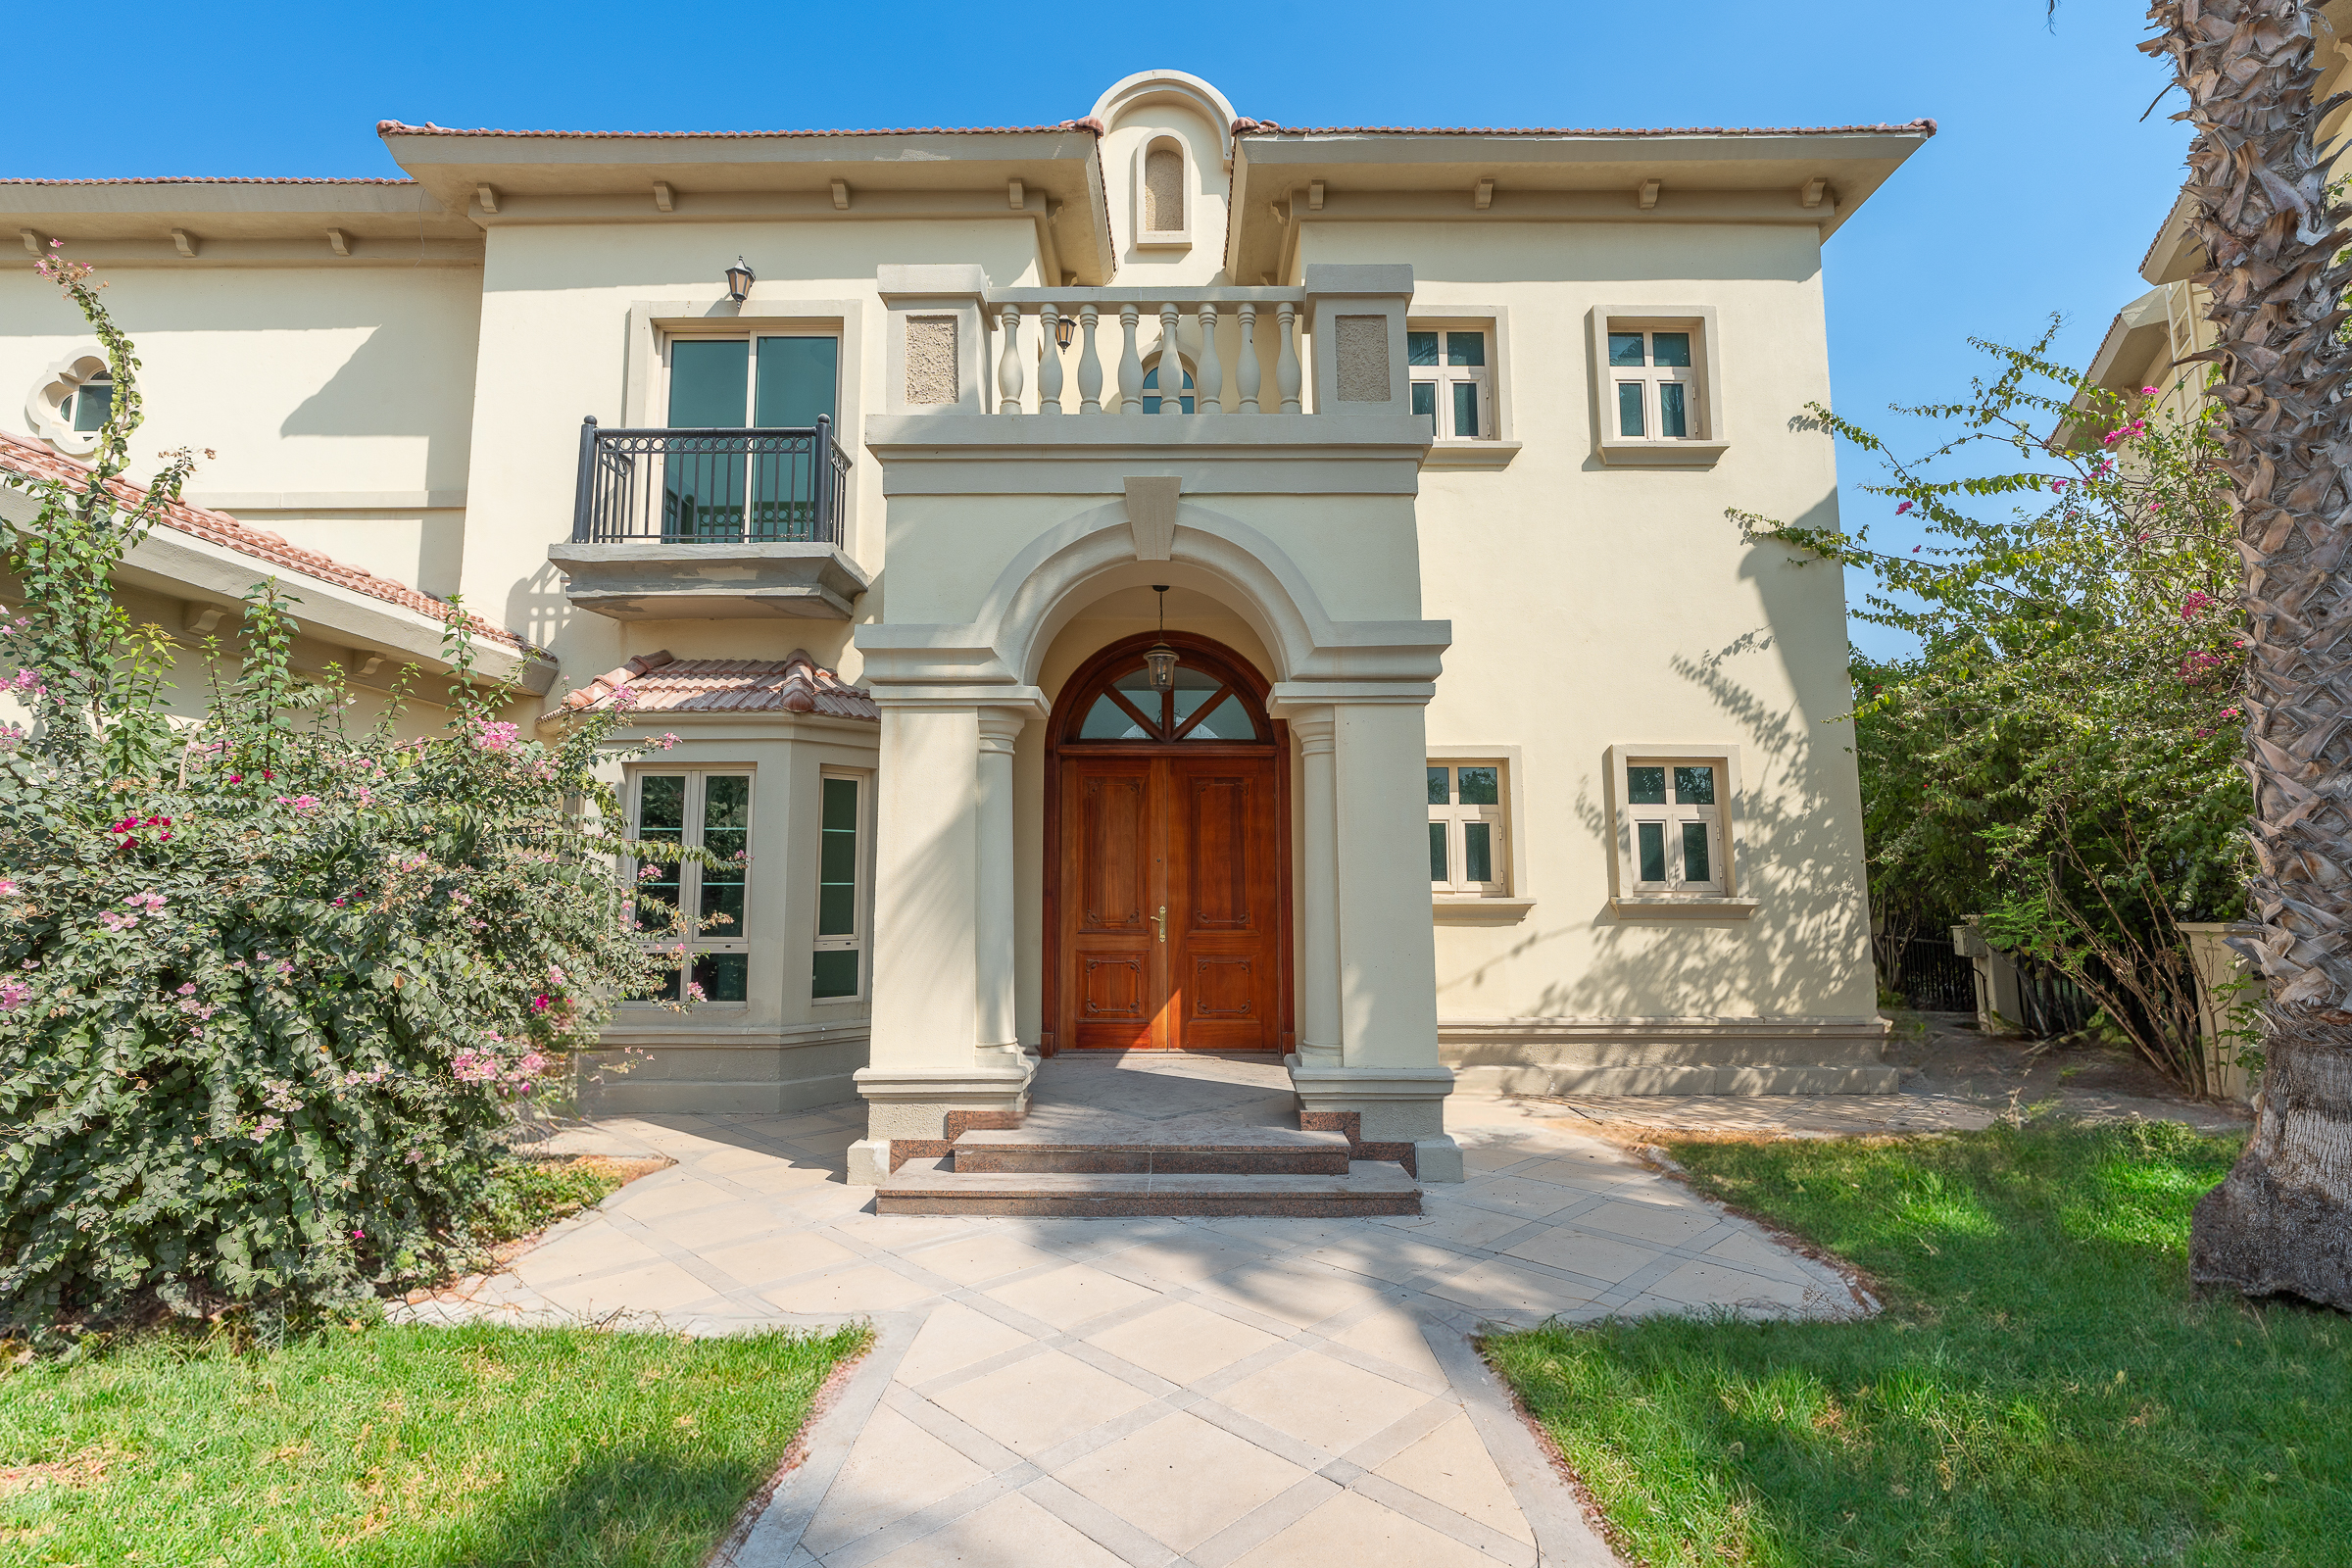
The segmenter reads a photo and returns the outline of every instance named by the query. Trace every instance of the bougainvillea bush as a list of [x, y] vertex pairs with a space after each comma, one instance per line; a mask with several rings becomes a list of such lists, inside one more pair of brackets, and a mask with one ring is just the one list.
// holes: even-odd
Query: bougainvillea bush
[[176, 491], [191, 460], [172, 454], [149, 492], [109, 491], [139, 411], [135, 357], [108, 319], [84, 268], [44, 265], [107, 343], [117, 393], [88, 486], [24, 482], [40, 511], [4, 540], [24, 600], [0, 633], [33, 724], [0, 729], [0, 1329], [45, 1334], [165, 1307], [186, 1315], [243, 1308], [267, 1326], [303, 1311], [342, 1310], [445, 1269], [470, 1250], [466, 1231], [519, 1104], [560, 1088], [615, 999], [655, 988], [675, 956], [649, 954], [613, 866], [613, 854], [677, 855], [609, 837], [612, 799], [592, 772], [609, 726], [587, 722], [549, 746], [496, 716], [514, 693], [472, 679], [465, 617], [453, 609], [444, 652], [455, 667], [442, 730], [404, 742], [395, 730], [413, 673], [378, 719], [361, 725], [341, 685], [304, 680], [288, 664], [298, 605], [260, 584], [199, 719], [167, 716], [172, 648], [160, 629], [132, 626], [107, 591], [112, 570]]
[[2176, 420], [2153, 413], [2159, 387], [2120, 396], [2047, 357], [2048, 337], [2024, 350], [1983, 343], [1997, 370], [1960, 402], [1896, 410], [1931, 421], [1940, 442], [1921, 460], [1901, 460], [1874, 433], [1816, 406], [1819, 423], [1885, 463], [1885, 481], [1858, 486], [1918, 522], [1929, 540], [1909, 553], [1871, 549], [1866, 525], [1836, 533], [1734, 514], [1750, 530], [1868, 572], [1875, 583], [1853, 614], [1916, 638], [1918, 654], [1889, 662], [1855, 661], [1855, 739], [1865, 798], [1873, 908], [1892, 926], [1977, 915], [1996, 947], [2045, 962], [2097, 1001], [2100, 1022], [2192, 1091], [2207, 1089], [2197, 986], [2181, 922], [2232, 919], [2242, 909], [2250, 799], [2242, 769], [2248, 637], [2229, 476], [2210, 415]]

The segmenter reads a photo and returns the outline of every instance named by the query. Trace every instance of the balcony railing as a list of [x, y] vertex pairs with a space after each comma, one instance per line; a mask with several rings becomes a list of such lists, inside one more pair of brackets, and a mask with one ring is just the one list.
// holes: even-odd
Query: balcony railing
[[[1068, 329], [1076, 352], [1075, 378], [1079, 415], [1299, 414], [1302, 377], [1298, 339], [1303, 291], [1294, 288], [1220, 286], [1154, 289], [1144, 287], [993, 289], [986, 297], [996, 340], [997, 412], [1065, 413], [1062, 350], [1023, 351], [1021, 323], [1025, 316], [1036, 322], [1041, 341], [1054, 344]], [[1139, 348], [1139, 329], [1148, 335], [1155, 318], [1160, 346], [1179, 345], [1177, 357]], [[1025, 389], [1027, 359], [1034, 359], [1039, 373], [1033, 407]], [[1228, 355], [1238, 399], [1229, 410], [1226, 397]], [[1189, 368], [1172, 363], [1163, 373], [1161, 360], [1192, 359]]]
[[801, 542], [841, 545], [845, 482], [852, 463], [834, 442], [830, 419], [820, 417], [813, 427], [731, 429], [600, 428], [592, 416], [581, 425], [573, 544], [649, 543], [702, 545]]

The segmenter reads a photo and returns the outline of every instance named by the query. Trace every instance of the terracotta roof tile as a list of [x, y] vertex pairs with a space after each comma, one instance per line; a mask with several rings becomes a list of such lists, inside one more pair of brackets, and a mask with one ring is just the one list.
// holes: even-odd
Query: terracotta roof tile
[[[405, 585], [342, 564], [319, 554], [292, 546], [277, 534], [245, 525], [227, 514], [175, 501], [163, 506], [159, 525], [186, 533], [276, 566], [406, 609], [436, 621], [447, 617], [448, 604]], [[90, 466], [36, 442], [0, 430], [0, 467], [35, 479], [59, 479], [76, 493], [86, 488]], [[466, 622], [476, 633], [518, 650], [534, 651], [522, 637], [468, 613]], [[123, 504], [135, 506], [145, 497], [145, 489], [117, 478], [108, 487]]]
[[760, 712], [815, 713], [842, 718], [879, 720], [879, 710], [870, 694], [816, 664], [805, 651], [796, 650], [782, 662], [732, 660], [677, 660], [665, 650], [639, 656], [565, 696], [551, 716], [596, 710], [676, 713]]
[[1933, 136], [1938, 127], [1933, 119], [1922, 119], [1900, 124], [1885, 123], [1799, 127], [1745, 127], [1710, 126], [1636, 128], [1614, 127], [1474, 127], [1372, 125], [1299, 127], [1282, 125], [1270, 121], [1237, 120], [1232, 127], [1236, 135], [1330, 135], [1362, 134], [1483, 136], [1574, 136], [1628, 137], [1712, 136], [1740, 137], [1918, 132]]
[[594, 139], [668, 139], [810, 138], [862, 136], [1028, 134], [1085, 128], [1102, 134], [1100, 122], [1091, 119], [1022, 126], [948, 126], [838, 129], [677, 131], [516, 129], [445, 127], [430, 123], [416, 125], [389, 119], [378, 122], [378, 135], [429, 135], [477, 137]]

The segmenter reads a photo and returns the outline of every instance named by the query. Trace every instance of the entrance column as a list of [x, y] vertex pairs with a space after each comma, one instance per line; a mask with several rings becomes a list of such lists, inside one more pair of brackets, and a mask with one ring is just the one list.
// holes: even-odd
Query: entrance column
[[1016, 1024], [1016, 927], [1014, 830], [1014, 746], [1027, 715], [1017, 708], [985, 708], [978, 710], [978, 806], [976, 907], [976, 1043], [979, 1064], [1017, 1063], [1022, 1054]]
[[[1427, 873], [1424, 709], [1432, 692], [1428, 685], [1365, 683], [1332, 697], [1332, 875], [1337, 911], [1340, 1059], [1335, 1063], [1310, 1059], [1303, 1051], [1292, 1073], [1305, 1124], [1331, 1127], [1352, 1114], [1361, 1143], [1410, 1146], [1420, 1181], [1461, 1181], [1461, 1151], [1445, 1132], [1444, 1105], [1454, 1076], [1440, 1060], [1437, 1027], [1434, 926]], [[1302, 903], [1311, 910], [1317, 893], [1311, 868]]]
[[[997, 964], [992, 924], [1009, 932], [1011, 924], [1009, 756], [1004, 758], [1003, 822], [993, 825], [984, 807], [989, 773], [1001, 764], [983, 751], [983, 714], [998, 712], [970, 697], [877, 683], [874, 696], [882, 711], [876, 800], [872, 987], [869, 1064], [856, 1073], [857, 1088], [868, 1104], [868, 1136], [849, 1150], [851, 1184], [877, 1184], [892, 1168], [891, 1143], [906, 1142], [923, 1156], [945, 1152], [950, 1113], [964, 1110], [1009, 1121], [1025, 1109], [1034, 1065], [1017, 1051], [982, 1051], [983, 1036], [998, 1029], [993, 990], [984, 996], [983, 969]], [[1004, 874], [997, 890], [983, 886], [991, 860], [1001, 860]], [[1002, 918], [983, 895], [1001, 890]], [[1002, 962], [1004, 990], [1010, 990], [1011, 959]], [[994, 825], [1004, 829], [996, 844], [983, 845]]]
[[1334, 765], [1335, 722], [1329, 708], [1297, 709], [1290, 722], [1301, 748], [1300, 942], [1297, 988], [1297, 1055], [1299, 1064], [1325, 1067], [1342, 1065], [1339, 904]]

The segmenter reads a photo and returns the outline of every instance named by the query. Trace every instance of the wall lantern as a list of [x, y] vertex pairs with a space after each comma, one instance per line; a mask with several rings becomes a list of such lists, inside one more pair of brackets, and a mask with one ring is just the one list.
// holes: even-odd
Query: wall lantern
[[1173, 691], [1178, 662], [1178, 652], [1164, 642], [1164, 597], [1169, 585], [1153, 585], [1153, 592], [1159, 596], [1159, 614], [1160, 640], [1145, 654], [1148, 672], [1148, 683], [1151, 690], [1163, 693]]
[[740, 257], [735, 265], [726, 269], [724, 273], [729, 300], [739, 305], [745, 301], [756, 279], [755, 271]]
[[1059, 315], [1056, 320], [1054, 335], [1057, 348], [1064, 350], [1069, 348], [1073, 340], [1077, 321], [1075, 317], [1068, 315]]

